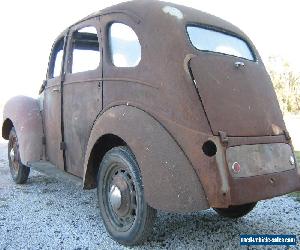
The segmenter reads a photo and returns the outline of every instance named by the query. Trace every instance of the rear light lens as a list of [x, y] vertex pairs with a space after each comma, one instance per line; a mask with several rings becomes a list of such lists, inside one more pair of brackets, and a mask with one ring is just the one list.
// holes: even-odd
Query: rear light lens
[[239, 163], [238, 162], [234, 162], [232, 165], [232, 171], [235, 173], [239, 173], [241, 169], [241, 167]]

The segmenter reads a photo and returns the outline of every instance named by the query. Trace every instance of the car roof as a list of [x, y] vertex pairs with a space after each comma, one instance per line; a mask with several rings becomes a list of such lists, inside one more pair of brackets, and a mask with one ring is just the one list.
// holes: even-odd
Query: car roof
[[[162, 1], [150, 0], [134, 0], [132, 1], [124, 2], [104, 9], [93, 13], [82, 19], [74, 24], [75, 25], [83, 21], [94, 17], [112, 14], [117, 13], [123, 13], [129, 16], [137, 22], [144, 22], [151, 23], [153, 16], [161, 18], [163, 22], [165, 18], [168, 18], [168, 14], [179, 17], [178, 19], [182, 16], [181, 20], [185, 23], [192, 23], [215, 27], [229, 31], [234, 33], [243, 37], [247, 37], [241, 30], [232, 24], [222, 19], [212, 15], [196, 9], [172, 3]], [[173, 20], [176, 21], [176, 18]]]
[[[84, 21], [95, 17], [116, 14], [124, 14], [128, 16], [136, 22], [141, 24], [145, 23], [149, 27], [153, 22], [153, 26], [157, 25], [157, 21], [164, 24], [164, 29], [169, 30], [166, 24], [173, 25], [177, 22], [182, 25], [192, 24], [196, 25], [198, 24], [207, 27], [215, 28], [226, 33], [231, 33], [241, 37], [254, 47], [250, 39], [240, 29], [229, 22], [215, 16], [193, 8], [168, 2], [153, 0], [135, 0], [121, 3], [114, 5], [93, 13], [80, 20], [67, 28], [58, 36], [55, 42], [63, 36], [72, 27]], [[170, 16], [174, 16], [172, 24], [169, 22]]]

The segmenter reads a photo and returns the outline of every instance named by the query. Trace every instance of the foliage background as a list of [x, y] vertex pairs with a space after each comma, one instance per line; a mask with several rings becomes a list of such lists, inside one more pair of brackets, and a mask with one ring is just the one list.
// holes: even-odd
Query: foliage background
[[284, 115], [291, 114], [300, 114], [300, 73], [291, 68], [289, 64], [282, 58], [273, 56], [274, 57], [269, 57], [267, 64], [267, 69], [269, 73], [273, 83], [281, 109]]

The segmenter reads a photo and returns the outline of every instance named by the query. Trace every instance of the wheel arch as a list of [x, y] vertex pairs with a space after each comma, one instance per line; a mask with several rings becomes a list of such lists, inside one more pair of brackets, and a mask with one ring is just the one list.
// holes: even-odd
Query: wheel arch
[[99, 164], [102, 160], [105, 154], [111, 149], [118, 146], [125, 146], [127, 145], [125, 141], [123, 139], [116, 135], [112, 134], [104, 134], [98, 139], [91, 150], [87, 164], [86, 170], [84, 174], [84, 188], [89, 189], [96, 188], [97, 184], [97, 176], [99, 168]]
[[8, 118], [6, 118], [3, 123], [2, 128], [2, 135], [3, 139], [8, 140], [9, 140], [9, 134], [13, 126], [14, 126], [12, 121]]
[[[140, 168], [144, 186], [145, 198], [149, 205], [157, 209], [176, 212], [188, 212], [201, 210], [209, 207], [203, 188], [190, 162], [175, 140], [163, 126], [154, 118], [146, 112], [136, 107], [124, 105], [120, 105], [109, 108], [97, 118], [91, 131], [85, 155], [83, 178], [83, 185], [86, 189], [95, 187], [95, 179], [97, 163], [113, 145], [120, 146], [127, 145], [133, 152]], [[108, 142], [108, 146], [103, 144]], [[100, 161], [98, 162], [99, 167]]]
[[10, 131], [13, 126], [16, 131], [18, 137], [20, 154], [21, 162], [27, 166], [30, 162], [35, 162], [41, 160], [43, 156], [43, 136], [44, 138], [42, 116], [40, 110], [38, 100], [30, 97], [22, 96], [17, 96], [10, 99], [5, 105], [3, 111], [2, 136], [4, 139], [8, 140]]

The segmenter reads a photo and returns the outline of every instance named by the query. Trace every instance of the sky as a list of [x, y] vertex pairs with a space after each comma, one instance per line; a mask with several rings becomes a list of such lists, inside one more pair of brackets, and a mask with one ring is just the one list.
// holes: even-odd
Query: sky
[[[1, 34], [0, 39], [0, 70], [1, 74], [0, 87], [0, 104], [15, 95], [28, 95], [36, 98], [40, 86], [45, 78], [50, 50], [54, 40], [64, 29], [80, 19], [94, 12], [122, 1], [91, 0], [79, 1], [47, 0], [40, 1], [36, 0], [21, 1], [11, 0], [1, 2], [0, 7]], [[222, 18], [241, 28], [252, 40], [265, 62], [269, 56], [280, 56], [289, 63], [296, 72], [300, 72], [300, 33], [299, 29], [300, 19], [300, 0], [279, 0], [275, 1], [267, 0], [263, 1], [219, 0], [173, 0], [169, 2], [183, 4], [204, 11]]]

